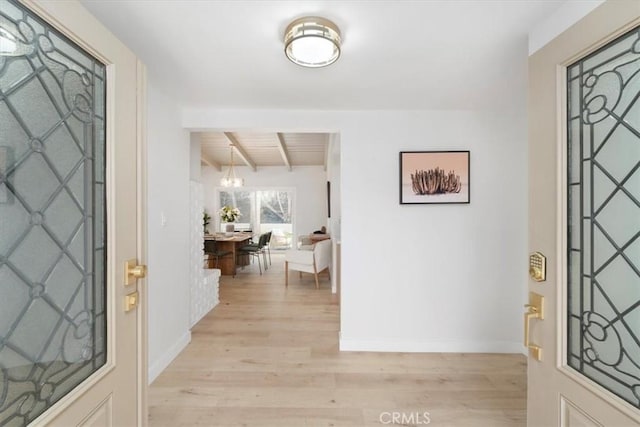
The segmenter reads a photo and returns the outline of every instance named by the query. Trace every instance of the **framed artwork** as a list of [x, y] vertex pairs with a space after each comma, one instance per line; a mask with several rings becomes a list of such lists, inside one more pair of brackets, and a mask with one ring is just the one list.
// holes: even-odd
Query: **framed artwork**
[[412, 151], [410, 152], [400, 152], [400, 204], [470, 204], [470, 151]]

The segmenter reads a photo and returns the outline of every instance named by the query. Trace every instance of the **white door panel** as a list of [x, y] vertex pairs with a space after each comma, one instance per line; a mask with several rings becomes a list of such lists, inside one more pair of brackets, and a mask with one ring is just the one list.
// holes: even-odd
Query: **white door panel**
[[[529, 59], [529, 248], [531, 253], [538, 251], [547, 256], [547, 276], [545, 281], [529, 281], [529, 291], [544, 296], [544, 319], [531, 319], [531, 343], [542, 347], [542, 360], [537, 360], [530, 352], [528, 372], [528, 426], [632, 426], [640, 424], [640, 357], [637, 338], [640, 334], [640, 282], [633, 244], [640, 234], [640, 210], [636, 211], [638, 199], [633, 193], [640, 183], [640, 174], [632, 174], [640, 162], [640, 133], [632, 108], [640, 112], [640, 1], [607, 1]], [[618, 126], [624, 135], [624, 141], [610, 131]], [[620, 39], [626, 34], [633, 39]]]
[[0, 425], [87, 425], [91, 426], [136, 425], [143, 421], [143, 389], [138, 371], [144, 367], [143, 320], [138, 309], [124, 312], [124, 296], [142, 290], [142, 282], [124, 287], [124, 261], [140, 255], [138, 216], [138, 150], [141, 142], [140, 99], [144, 68], [133, 55], [76, 1], [0, 1], [0, 175], [0, 286], [3, 296], [0, 306]]

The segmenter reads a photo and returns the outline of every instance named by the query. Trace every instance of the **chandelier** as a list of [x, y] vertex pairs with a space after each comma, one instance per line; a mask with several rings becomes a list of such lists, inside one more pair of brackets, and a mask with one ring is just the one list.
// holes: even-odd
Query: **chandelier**
[[233, 159], [234, 148], [232, 144], [230, 147], [230, 166], [226, 174], [220, 181], [220, 185], [223, 187], [243, 187], [243, 179], [236, 176], [234, 166], [234, 157]]

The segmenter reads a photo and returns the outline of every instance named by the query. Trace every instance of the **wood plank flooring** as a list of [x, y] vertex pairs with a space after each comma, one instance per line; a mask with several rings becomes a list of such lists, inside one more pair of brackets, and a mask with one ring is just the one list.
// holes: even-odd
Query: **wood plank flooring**
[[193, 328], [191, 344], [149, 388], [150, 426], [346, 426], [407, 425], [512, 427], [526, 425], [526, 359], [521, 355], [487, 354], [438, 354], [338, 352], [339, 308], [326, 275], [321, 276], [320, 289], [316, 291], [313, 275], [291, 273], [289, 289], [284, 288], [283, 255], [273, 255], [273, 266], [261, 277], [255, 265], [247, 267], [234, 278], [223, 276], [220, 286], [220, 304]]

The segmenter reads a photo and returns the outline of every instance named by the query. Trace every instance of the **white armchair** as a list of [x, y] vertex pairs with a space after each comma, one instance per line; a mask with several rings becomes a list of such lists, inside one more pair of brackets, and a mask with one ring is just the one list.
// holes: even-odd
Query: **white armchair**
[[316, 242], [312, 250], [290, 250], [285, 253], [285, 285], [288, 286], [288, 277], [289, 269], [296, 270], [302, 272], [314, 273], [315, 278], [316, 288], [319, 288], [319, 284], [318, 273], [319, 273], [329, 268], [331, 261], [331, 240], [325, 240]]

